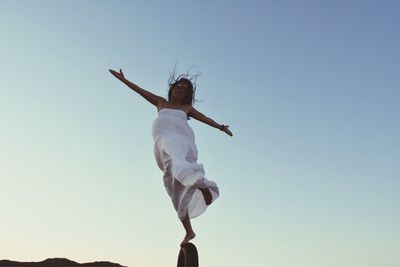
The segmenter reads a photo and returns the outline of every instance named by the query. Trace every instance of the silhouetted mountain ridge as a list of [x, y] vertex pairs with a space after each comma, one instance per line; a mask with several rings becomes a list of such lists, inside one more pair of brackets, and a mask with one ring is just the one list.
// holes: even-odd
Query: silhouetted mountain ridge
[[0, 260], [0, 267], [126, 267], [119, 264], [105, 261], [101, 261], [89, 263], [83, 263], [81, 264], [71, 260], [63, 258], [50, 258], [40, 262], [21, 262], [6, 260]]

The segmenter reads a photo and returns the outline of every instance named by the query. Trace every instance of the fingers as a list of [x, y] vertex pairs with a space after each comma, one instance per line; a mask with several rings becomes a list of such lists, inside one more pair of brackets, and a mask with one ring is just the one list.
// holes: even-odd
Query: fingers
[[118, 72], [112, 69], [109, 69], [109, 72], [115, 74], [115, 73], [122, 74], [123, 74], [122, 69], [120, 69], [120, 72]]
[[117, 71], [110, 69], [109, 68], [109, 72], [115, 76], [117, 76], [119, 73]]
[[227, 125], [226, 130], [225, 132], [230, 136], [233, 136], [232, 132], [227, 128], [230, 126], [228, 126]]
[[116, 72], [113, 70], [109, 70], [112, 75], [116, 77], [117, 76], [117, 72]]
[[109, 72], [118, 79], [121, 80], [123, 80], [125, 78], [121, 68], [119, 71], [120, 72], [110, 69], [109, 68]]
[[233, 136], [232, 132], [228, 129], [229, 127], [229, 125], [222, 125], [222, 128], [220, 130], [224, 131], [225, 133], [231, 136]]

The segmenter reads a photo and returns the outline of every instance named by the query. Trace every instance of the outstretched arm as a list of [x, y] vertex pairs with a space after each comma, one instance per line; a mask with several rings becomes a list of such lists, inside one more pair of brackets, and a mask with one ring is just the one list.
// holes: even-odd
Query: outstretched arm
[[233, 136], [232, 132], [228, 129], [229, 127], [228, 125], [224, 125], [216, 123], [214, 120], [206, 116], [194, 108], [192, 108], [189, 113], [188, 115], [193, 118], [210, 126], [218, 129], [225, 132], [227, 134], [231, 136]]
[[115, 71], [110, 69], [109, 71], [118, 79], [134, 91], [136, 92], [143, 97], [149, 102], [154, 105], [157, 106], [159, 102], [164, 100], [163, 98], [148, 91], [141, 88], [135, 84], [126, 79], [123, 73], [121, 68], [120, 71], [120, 72]]

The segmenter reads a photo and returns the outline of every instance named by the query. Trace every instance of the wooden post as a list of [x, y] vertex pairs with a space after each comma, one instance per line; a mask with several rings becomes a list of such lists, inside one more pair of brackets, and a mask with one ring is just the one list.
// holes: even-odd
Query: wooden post
[[198, 255], [197, 250], [194, 244], [190, 243], [188, 243], [181, 247], [178, 257], [178, 260], [177, 267], [197, 267], [199, 266], [198, 259]]

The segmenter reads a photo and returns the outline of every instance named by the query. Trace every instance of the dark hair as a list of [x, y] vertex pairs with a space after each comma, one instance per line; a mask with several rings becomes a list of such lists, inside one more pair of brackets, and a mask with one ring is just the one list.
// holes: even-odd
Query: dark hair
[[195, 96], [196, 86], [196, 80], [199, 75], [200, 77], [200, 74], [190, 75], [189, 73], [183, 74], [177, 76], [175, 72], [175, 71], [172, 73], [170, 73], [170, 77], [168, 82], [169, 86], [168, 97], [168, 101], [170, 101], [172, 93], [172, 89], [179, 83], [184, 83], [188, 86], [189, 91], [183, 99], [182, 104], [188, 105], [192, 105], [193, 102], [196, 102]]

